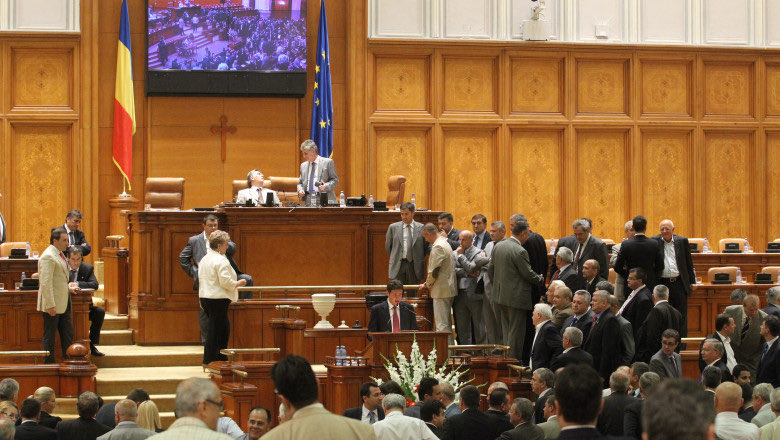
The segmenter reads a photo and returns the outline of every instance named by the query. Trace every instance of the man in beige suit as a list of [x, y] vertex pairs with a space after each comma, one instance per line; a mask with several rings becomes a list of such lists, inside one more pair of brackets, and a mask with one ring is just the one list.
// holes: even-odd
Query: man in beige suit
[[[433, 302], [435, 331], [452, 332], [451, 310], [454, 299], [457, 294], [455, 266], [455, 262], [451, 247], [446, 237], [440, 235], [436, 226], [428, 222], [421, 230], [424, 239], [432, 245], [429, 258], [427, 279], [419, 287], [421, 291], [429, 291]], [[450, 333], [448, 344], [452, 345], [454, 341]]]
[[71, 303], [69, 293], [78, 290], [78, 283], [69, 283], [69, 273], [66, 259], [63, 252], [68, 246], [69, 240], [66, 230], [62, 227], [52, 229], [50, 237], [50, 245], [42, 254], [38, 262], [39, 284], [37, 303], [37, 310], [43, 312], [43, 349], [50, 353], [45, 359], [45, 363], [54, 363], [54, 350], [55, 332], [59, 331], [63, 355], [63, 359], [67, 358], [66, 354], [68, 347], [72, 344], [74, 334], [71, 316]]
[[276, 391], [280, 397], [286, 413], [294, 412], [290, 419], [275, 428], [262, 437], [271, 440], [279, 439], [358, 440], [375, 440], [376, 436], [372, 425], [358, 420], [332, 414], [325, 409], [322, 404], [318, 402], [318, 383], [310, 364], [302, 357], [295, 355], [288, 355], [274, 364], [271, 371], [271, 375]]
[[758, 365], [762, 355], [762, 346], [764, 341], [760, 333], [761, 326], [767, 316], [760, 308], [760, 300], [758, 296], [754, 294], [750, 294], [745, 297], [742, 305], [735, 305], [729, 306], [725, 309], [725, 313], [729, 314], [734, 320], [736, 328], [731, 337], [731, 345], [733, 349], [737, 363], [745, 364], [751, 370], [751, 379], [756, 377]]

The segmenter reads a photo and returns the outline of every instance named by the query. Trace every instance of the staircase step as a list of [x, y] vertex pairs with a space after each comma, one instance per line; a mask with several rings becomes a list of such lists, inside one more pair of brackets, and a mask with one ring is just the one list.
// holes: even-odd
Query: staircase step
[[174, 394], [179, 383], [183, 380], [190, 377], [198, 377], [209, 378], [209, 374], [203, 371], [202, 366], [172, 366], [170, 367], [108, 368], [99, 368], [96, 377], [96, 391], [98, 395], [107, 396], [125, 395], [134, 388], [141, 388], [152, 391], [157, 394]]
[[99, 368], [145, 367], [190, 366], [202, 366], [203, 346], [146, 346], [112, 345], [100, 345], [99, 349], [107, 356], [101, 357], [91, 357], [91, 361]]
[[125, 330], [101, 330], [100, 337], [100, 345], [133, 345], [133, 330], [127, 329]]
[[105, 331], [110, 330], [125, 330], [129, 329], [129, 321], [128, 316], [116, 315], [106, 313], [103, 325], [101, 330]]

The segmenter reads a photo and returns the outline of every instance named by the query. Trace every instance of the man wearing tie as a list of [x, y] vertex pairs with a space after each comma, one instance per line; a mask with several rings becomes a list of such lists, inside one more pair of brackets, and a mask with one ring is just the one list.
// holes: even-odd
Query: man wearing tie
[[[413, 307], [406, 302], [402, 302], [403, 296], [403, 285], [399, 280], [391, 279], [387, 285], [387, 301], [384, 301], [371, 307], [368, 332], [393, 332], [395, 333], [406, 330], [418, 330], [415, 313]], [[369, 340], [372, 338], [367, 335]]]
[[492, 241], [491, 237], [487, 229], [487, 218], [482, 214], [477, 214], [472, 217], [471, 221], [474, 233], [473, 246], [484, 251], [488, 243]]
[[264, 175], [257, 169], [252, 169], [247, 176], [247, 188], [239, 191], [236, 196], [236, 203], [244, 204], [248, 201], [250, 201], [256, 206], [261, 206], [266, 202], [267, 194], [273, 194], [273, 203], [277, 206], [281, 204], [279, 199], [275, 191], [269, 189], [263, 188], [264, 180]]
[[[99, 284], [94, 272], [93, 266], [83, 262], [82, 255], [82, 250], [80, 246], [72, 246], [68, 250], [69, 283], [76, 283], [80, 289], [87, 289], [98, 290]], [[100, 307], [96, 307], [90, 300], [89, 313], [88, 317], [91, 323], [89, 333], [91, 356], [105, 356], [95, 346], [99, 344], [100, 334], [105, 315], [105, 310]]]
[[64, 227], [53, 228], [50, 237], [50, 246], [42, 253], [38, 262], [39, 286], [37, 305], [37, 310], [43, 313], [43, 349], [49, 351], [49, 355], [45, 357], [44, 363], [54, 363], [54, 348], [55, 332], [59, 331], [62, 349], [63, 358], [67, 360], [67, 349], [72, 344], [74, 334], [71, 316], [71, 303], [69, 293], [77, 291], [78, 286], [75, 282], [69, 284], [67, 261], [63, 253], [68, 245], [68, 235]]
[[318, 148], [316, 144], [313, 140], [309, 139], [302, 143], [300, 148], [304, 157], [307, 160], [300, 164], [300, 173], [299, 182], [297, 186], [299, 198], [302, 198], [307, 195], [313, 195], [315, 191], [328, 193], [328, 202], [336, 202], [337, 200], [334, 189], [338, 184], [339, 180], [336, 172], [334, 161], [329, 158], [320, 157], [318, 154]]
[[679, 343], [680, 337], [678, 332], [673, 329], [667, 329], [662, 333], [661, 348], [651, 358], [649, 364], [650, 371], [656, 373], [662, 378], [678, 378], [682, 377], [682, 371], [681, 356], [675, 351]]
[[66, 215], [66, 219], [64, 227], [68, 237], [68, 246], [81, 246], [83, 252], [83, 256], [89, 255], [91, 251], [91, 246], [87, 241], [84, 233], [80, 228], [83, 217], [81, 212], [77, 209], [73, 209]]
[[421, 235], [422, 224], [414, 220], [415, 205], [410, 202], [404, 202], [399, 209], [401, 221], [391, 224], [386, 234], [385, 248], [389, 258], [389, 265], [388, 272], [389, 278], [399, 280], [403, 284], [419, 284], [424, 277], [425, 269], [425, 255], [429, 249], [429, 245]]

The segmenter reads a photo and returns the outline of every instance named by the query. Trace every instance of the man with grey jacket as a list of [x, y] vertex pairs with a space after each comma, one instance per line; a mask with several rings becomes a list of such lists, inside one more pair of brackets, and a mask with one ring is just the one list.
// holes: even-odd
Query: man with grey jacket
[[115, 417], [116, 427], [107, 433], [97, 438], [99, 440], [143, 440], [155, 434], [155, 432], [139, 427], [136, 422], [137, 416], [137, 403], [128, 399], [123, 399], [116, 404], [115, 409]]
[[522, 359], [524, 341], [527, 324], [527, 312], [533, 308], [532, 293], [531, 289], [533, 284], [541, 285], [544, 281], [542, 277], [531, 269], [528, 252], [523, 248], [523, 244], [528, 238], [530, 234], [528, 222], [520, 220], [516, 222], [513, 228], [511, 237], [495, 245], [488, 269], [493, 285], [494, 300], [499, 306], [499, 313], [503, 336], [503, 344], [510, 346], [510, 356], [518, 359]]
[[412, 202], [404, 202], [400, 208], [401, 220], [390, 225], [386, 234], [385, 248], [389, 258], [388, 275], [390, 279], [397, 279], [405, 285], [419, 284], [425, 275], [425, 255], [430, 246], [421, 235], [422, 224], [414, 220], [415, 206]]
[[310, 196], [316, 193], [327, 193], [329, 203], [336, 202], [335, 188], [339, 182], [335, 167], [335, 163], [332, 159], [319, 156], [318, 151], [318, 147], [313, 140], [307, 139], [301, 145], [300, 149], [303, 155], [306, 160], [300, 165], [300, 174], [299, 181], [297, 185], [298, 194], [301, 199], [308, 195], [310, 201]]
[[[483, 306], [483, 311], [482, 315], [485, 322], [487, 342], [489, 344], [503, 344], [503, 335], [499, 319], [499, 309], [494, 300], [492, 284], [487, 272], [488, 266], [486, 265], [482, 267], [477, 287], [479, 289], [481, 284], [484, 291]], [[486, 258], [490, 259], [494, 248], [496, 244], [506, 239], [506, 227], [504, 223], [500, 221], [495, 221], [491, 223], [489, 231], [492, 241], [487, 244], [484, 251]]]
[[474, 233], [464, 230], [459, 233], [459, 246], [453, 253], [455, 260], [455, 271], [457, 279], [458, 294], [454, 301], [453, 310], [455, 317], [456, 330], [461, 344], [467, 345], [472, 344], [486, 344], [486, 338], [485, 324], [482, 319], [483, 294], [476, 292], [480, 270], [490, 261], [483, 254], [481, 250], [473, 245]]

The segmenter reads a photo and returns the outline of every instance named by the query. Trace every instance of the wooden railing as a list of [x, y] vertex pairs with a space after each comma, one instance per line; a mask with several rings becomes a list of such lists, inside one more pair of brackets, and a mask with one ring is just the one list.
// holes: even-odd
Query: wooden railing
[[[263, 293], [283, 293], [286, 298], [289, 293], [333, 293], [337, 295], [348, 293], [355, 293], [359, 292], [364, 294], [368, 292], [386, 292], [387, 286], [383, 284], [381, 285], [334, 285], [312, 286], [261, 286], [241, 287], [237, 289], [240, 291], [249, 291], [254, 293], [252, 299], [260, 299]], [[404, 290], [415, 290], [420, 286], [416, 285], [403, 285]]]
[[15, 358], [33, 357], [33, 364], [36, 365], [38, 364], [38, 356], [47, 356], [51, 353], [48, 351], [0, 351], [0, 358], [10, 357]]

